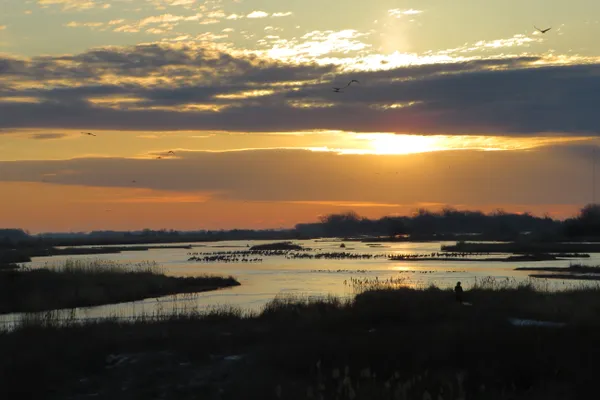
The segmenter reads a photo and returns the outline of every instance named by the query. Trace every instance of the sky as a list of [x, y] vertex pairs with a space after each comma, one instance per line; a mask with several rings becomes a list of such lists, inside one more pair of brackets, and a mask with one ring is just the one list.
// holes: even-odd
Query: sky
[[33, 232], [150, 229], [287, 228], [301, 222], [315, 222], [320, 215], [352, 210], [371, 219], [388, 215], [409, 215], [419, 208], [440, 209], [445, 206], [489, 212], [497, 209], [563, 218], [574, 216], [583, 205], [596, 201], [598, 131], [597, 106], [600, 102], [600, 49], [595, 42], [600, 35], [600, 1], [510, 0], [484, 2], [473, 0], [208, 0], [0, 0], [0, 227], [19, 227]]

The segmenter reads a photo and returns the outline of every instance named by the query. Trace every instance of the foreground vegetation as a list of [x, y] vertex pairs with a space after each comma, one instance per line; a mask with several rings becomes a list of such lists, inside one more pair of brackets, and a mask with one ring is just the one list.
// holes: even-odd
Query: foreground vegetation
[[158, 265], [151, 263], [146, 263], [125, 265], [98, 260], [91, 260], [72, 261], [68, 260], [64, 264], [48, 268], [34, 269], [25, 268], [0, 270], [0, 313], [21, 312], [31, 312], [117, 303], [173, 294], [198, 292], [239, 285], [233, 277], [213, 277], [209, 276], [185, 278], [166, 276]]
[[[465, 292], [465, 299], [473, 304], [470, 308], [457, 303], [451, 291], [432, 288], [421, 290], [398, 288], [400, 281], [384, 283], [373, 281], [362, 288], [368, 290], [347, 302], [332, 298], [316, 301], [301, 299], [279, 298], [270, 303], [260, 315], [246, 315], [235, 309], [225, 309], [206, 314], [190, 314], [141, 319], [127, 323], [113, 321], [58, 327], [47, 321], [29, 321], [13, 332], [0, 335], [0, 398], [11, 398], [18, 395], [51, 399], [77, 399], [92, 396], [97, 399], [149, 398], [156, 399], [472, 399], [572, 399], [597, 390], [599, 348], [595, 345], [600, 331], [600, 288], [554, 293], [536, 290], [532, 285], [518, 287], [509, 283], [485, 282]], [[564, 328], [518, 327], [507, 322], [509, 317], [537, 319], [567, 323]]]

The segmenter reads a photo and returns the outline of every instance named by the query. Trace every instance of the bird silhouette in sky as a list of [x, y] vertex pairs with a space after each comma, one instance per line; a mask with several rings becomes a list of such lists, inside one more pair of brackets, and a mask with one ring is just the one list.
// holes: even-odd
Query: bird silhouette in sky
[[98, 136], [90, 132], [80, 132], [83, 134], [91, 136]]
[[168, 151], [167, 154], [171, 154], [174, 155], [176, 154], [172, 151]]
[[361, 83], [357, 80], [353, 79], [345, 86], [340, 88], [339, 87], [335, 87], [334, 86], [333, 91], [338, 93], [340, 92], [343, 92], [343, 89], [350, 86], [353, 83]]
[[539, 28], [537, 28], [534, 24], [534, 27], [535, 29], [543, 34], [550, 30], [551, 29], [553, 28], [550, 27], [548, 28], [543, 30]]

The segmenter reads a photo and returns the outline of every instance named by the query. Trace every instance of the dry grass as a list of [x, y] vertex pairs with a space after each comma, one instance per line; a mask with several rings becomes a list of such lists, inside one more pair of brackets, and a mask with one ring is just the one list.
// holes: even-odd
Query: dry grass
[[147, 262], [123, 264], [107, 260], [97, 259], [90, 259], [88, 260], [67, 260], [61, 264], [54, 264], [50, 263], [46, 264], [44, 268], [58, 273], [90, 275], [112, 274], [145, 273], [145, 274], [164, 275], [164, 269], [155, 262]]
[[[31, 321], [11, 333], [0, 334], [0, 373], [5, 379], [0, 392], [26, 388], [29, 394], [48, 398], [49, 388], [56, 388], [56, 398], [96, 393], [98, 399], [132, 398], [223, 399], [429, 399], [570, 399], [596, 388], [598, 371], [595, 365], [600, 356], [596, 341], [600, 331], [600, 290], [596, 288], [550, 293], [541, 285], [521, 284], [508, 280], [484, 279], [465, 292], [465, 298], [474, 305], [466, 308], [455, 301], [452, 291], [431, 287], [419, 290], [376, 282], [377, 290], [368, 290], [358, 294], [355, 299], [278, 297], [268, 304], [260, 315], [248, 315], [234, 308], [215, 310], [209, 313], [186, 313], [158, 318], [142, 318], [125, 324], [116, 320], [59, 327], [54, 324]], [[161, 374], [156, 375], [158, 366], [140, 361], [113, 371], [107, 364], [107, 357], [116, 355], [155, 354], [167, 352], [178, 362], [160, 361]], [[565, 328], [516, 327], [507, 322], [508, 317], [539, 319], [567, 323]], [[207, 377], [207, 371], [220, 371], [226, 365], [228, 371]], [[225, 357], [234, 355], [241, 361], [226, 361]], [[92, 381], [92, 386], [80, 384], [82, 378]], [[26, 385], [35, 376], [36, 385]]]
[[163, 275], [163, 269], [155, 263], [121, 264], [99, 260], [68, 261], [62, 264], [45, 266], [39, 269], [21, 269], [13, 271], [0, 271], [0, 313], [19, 312], [32, 312], [125, 302], [179, 293], [198, 292], [239, 285], [233, 277], [221, 277], [205, 276], [181, 278]]

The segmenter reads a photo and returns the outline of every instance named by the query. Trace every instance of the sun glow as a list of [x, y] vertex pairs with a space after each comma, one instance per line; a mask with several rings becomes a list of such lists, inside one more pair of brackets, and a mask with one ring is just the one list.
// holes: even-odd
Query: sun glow
[[[565, 138], [561, 137], [530, 137], [526, 138], [508, 137], [482, 136], [409, 135], [404, 135], [388, 133], [363, 133], [354, 135], [352, 140], [354, 149], [348, 148], [338, 150], [344, 154], [365, 154], [398, 155], [450, 150], [479, 150], [483, 151], [524, 150], [548, 145], [585, 140], [590, 138], [582, 137]], [[356, 148], [359, 142], [361, 148]]]
[[373, 137], [368, 137], [371, 135], [357, 135], [360, 139], [364, 139], [368, 140], [371, 147], [376, 154], [408, 154], [435, 151], [445, 149], [440, 144], [440, 139], [434, 136], [403, 135], [383, 134], [372, 134]]

